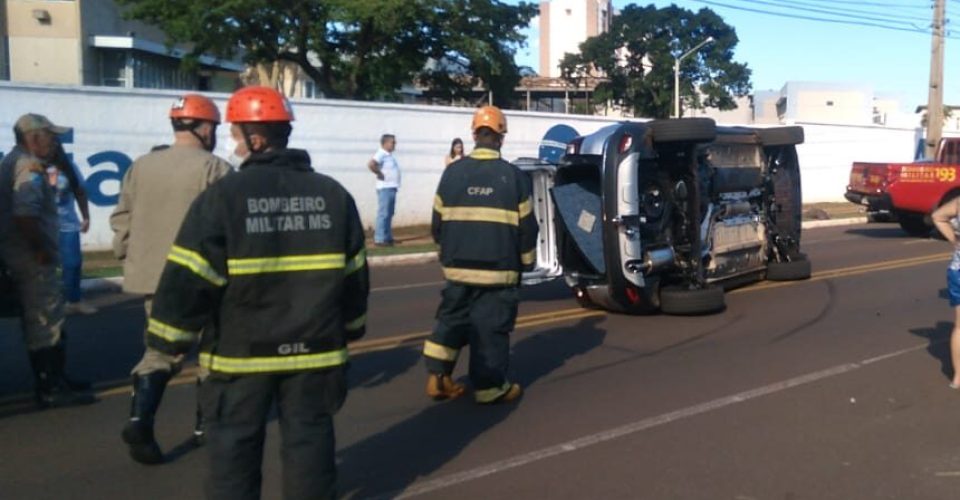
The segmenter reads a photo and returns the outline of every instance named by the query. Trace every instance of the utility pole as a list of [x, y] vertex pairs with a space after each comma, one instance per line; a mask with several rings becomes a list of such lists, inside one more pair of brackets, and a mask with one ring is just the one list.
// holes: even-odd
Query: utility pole
[[932, 34], [931, 64], [927, 110], [927, 125], [925, 147], [925, 158], [933, 158], [936, 153], [936, 149], [942, 135], [943, 121], [943, 79], [945, 7], [946, 0], [935, 0]]

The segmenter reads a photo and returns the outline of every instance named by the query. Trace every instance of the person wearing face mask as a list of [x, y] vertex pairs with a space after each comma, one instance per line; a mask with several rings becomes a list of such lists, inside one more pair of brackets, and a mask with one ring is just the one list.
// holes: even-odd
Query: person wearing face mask
[[369, 287], [363, 229], [354, 200], [345, 188], [329, 176], [314, 171], [308, 152], [288, 147], [294, 115], [287, 99], [273, 88], [253, 86], [237, 90], [227, 103], [226, 114], [239, 155], [247, 157], [239, 170], [200, 194], [185, 218], [161, 277], [148, 327], [148, 345], [172, 356], [184, 354], [200, 339], [200, 365], [210, 373], [201, 386], [201, 404], [206, 415], [210, 472], [206, 483], [208, 500], [260, 498], [265, 430], [269, 415], [276, 409], [282, 437], [283, 499], [336, 499], [336, 469], [333, 415], [343, 405], [347, 391], [347, 342], [364, 336]]
[[[211, 153], [216, 147], [216, 131], [220, 121], [220, 113], [216, 105], [208, 98], [198, 94], [186, 94], [176, 101], [168, 112], [175, 139], [170, 147], [153, 151], [137, 159], [126, 172], [122, 184], [119, 202], [109, 221], [114, 233], [113, 247], [116, 257], [123, 262], [125, 292], [144, 296], [146, 316], [150, 315], [154, 295], [168, 254], [182, 222], [191, 204], [199, 194], [231, 171], [229, 163]], [[132, 370], [133, 395], [129, 419], [122, 432], [122, 438], [128, 445], [131, 458], [143, 464], [155, 464], [163, 462], [163, 455], [154, 437], [154, 418], [167, 383], [181, 368], [181, 357], [170, 356], [147, 345], [141, 359]], [[198, 442], [202, 442], [202, 417], [198, 409], [194, 434]]]
[[60, 147], [58, 135], [66, 133], [71, 129], [57, 126], [40, 114], [25, 114], [18, 119], [14, 127], [16, 146], [0, 163], [0, 252], [16, 287], [21, 309], [21, 324], [35, 379], [34, 389], [37, 404], [42, 408], [92, 403], [96, 398], [67, 379], [65, 372], [65, 353], [63, 340], [64, 304], [58, 277], [59, 221], [55, 188], [47, 181], [47, 170], [53, 168]]

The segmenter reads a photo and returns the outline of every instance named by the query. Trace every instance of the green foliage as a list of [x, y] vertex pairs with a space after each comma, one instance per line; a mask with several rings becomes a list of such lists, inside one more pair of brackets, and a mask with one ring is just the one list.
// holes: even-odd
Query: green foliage
[[714, 41], [683, 60], [680, 65], [680, 94], [684, 107], [710, 107], [726, 110], [736, 108], [735, 98], [747, 95], [751, 89], [749, 68], [744, 64], [733, 62], [733, 51], [738, 42], [736, 31], [711, 10], [705, 7], [696, 13], [673, 5], [659, 9], [654, 6], [627, 5], [613, 20], [610, 31], [587, 41], [580, 45], [581, 54], [567, 54], [561, 63], [562, 76], [576, 86], [585, 78], [599, 73], [604, 79], [594, 94], [596, 101], [611, 100], [633, 111], [636, 116], [663, 118], [671, 116], [673, 105], [673, 60], [712, 35]]
[[[186, 43], [193, 47], [192, 54], [211, 53], [220, 57], [230, 57], [239, 53], [248, 64], [290, 61], [300, 66], [326, 96], [335, 98], [390, 99], [404, 83], [415, 81], [433, 84], [452, 94], [461, 93], [481, 82], [494, 93], [496, 99], [506, 101], [519, 79], [518, 69], [513, 61], [514, 52], [526, 42], [519, 32], [537, 12], [535, 4], [522, 2], [514, 7], [497, 0], [118, 0], [119, 4], [128, 7], [128, 16], [161, 27], [173, 44]], [[427, 64], [444, 58], [457, 64]]]

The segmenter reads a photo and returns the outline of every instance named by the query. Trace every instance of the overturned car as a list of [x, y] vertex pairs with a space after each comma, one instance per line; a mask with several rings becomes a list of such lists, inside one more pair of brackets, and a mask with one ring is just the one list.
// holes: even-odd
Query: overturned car
[[811, 264], [800, 250], [801, 228], [801, 197], [799, 165], [795, 146], [804, 141], [801, 127], [756, 128], [716, 126], [712, 119], [695, 118], [619, 123], [569, 141], [560, 160], [520, 159], [515, 164], [530, 174], [540, 231], [536, 270], [523, 276], [527, 285], [563, 277], [581, 305], [632, 314], [652, 313], [659, 310], [671, 314], [706, 314], [724, 309], [724, 290], [760, 280], [798, 280], [810, 277]]

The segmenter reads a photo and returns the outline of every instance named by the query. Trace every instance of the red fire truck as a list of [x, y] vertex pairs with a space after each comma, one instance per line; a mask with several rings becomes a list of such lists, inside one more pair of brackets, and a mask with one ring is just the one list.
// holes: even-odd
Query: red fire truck
[[929, 214], [945, 202], [960, 195], [960, 137], [942, 138], [935, 159], [908, 163], [877, 163], [855, 162], [852, 167], [849, 184], [845, 196], [847, 200], [867, 207], [867, 213], [877, 220], [896, 220], [906, 233], [916, 236], [928, 236], [932, 228]]

